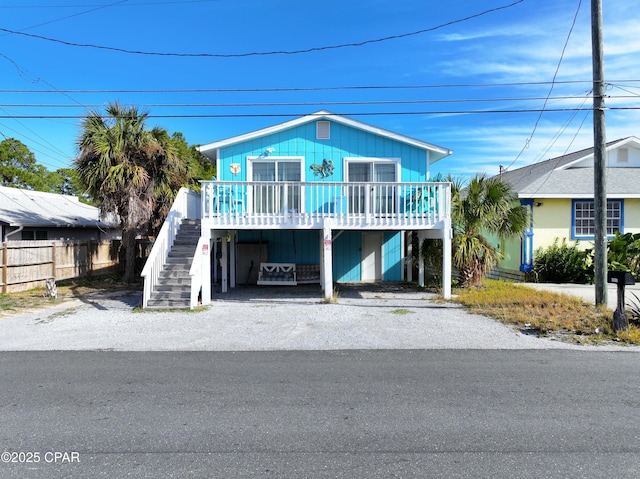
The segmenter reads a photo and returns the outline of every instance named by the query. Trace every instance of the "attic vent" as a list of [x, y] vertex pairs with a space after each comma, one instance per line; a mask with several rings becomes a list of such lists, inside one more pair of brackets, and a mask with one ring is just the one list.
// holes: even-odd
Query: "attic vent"
[[317, 139], [330, 139], [330, 122], [328, 121], [317, 121], [316, 125], [317, 129]]
[[628, 163], [628, 149], [624, 148], [622, 148], [618, 150], [617, 158], [617, 162], [620, 163]]

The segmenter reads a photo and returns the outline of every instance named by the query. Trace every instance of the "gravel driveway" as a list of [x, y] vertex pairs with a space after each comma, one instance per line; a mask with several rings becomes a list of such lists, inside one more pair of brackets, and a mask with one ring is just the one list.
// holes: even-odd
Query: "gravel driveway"
[[341, 286], [337, 303], [325, 304], [318, 285], [291, 287], [239, 287], [227, 294], [215, 293], [212, 306], [195, 312], [140, 312], [133, 309], [141, 303], [140, 292], [77, 300], [45, 310], [1, 318], [0, 350], [106, 350], [129, 351], [223, 351], [373, 349], [556, 349], [640, 351], [639, 347], [611, 346], [580, 346], [527, 335], [495, 321], [476, 315], [468, 314], [461, 306], [434, 301], [434, 295], [395, 284]]

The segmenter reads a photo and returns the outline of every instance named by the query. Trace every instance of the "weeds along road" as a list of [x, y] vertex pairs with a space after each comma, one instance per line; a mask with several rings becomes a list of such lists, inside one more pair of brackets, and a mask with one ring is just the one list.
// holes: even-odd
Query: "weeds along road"
[[446, 477], [537, 478], [637, 477], [640, 466], [640, 356], [636, 353], [553, 350], [404, 350], [350, 351], [206, 352], [0, 352], [0, 436], [2, 456], [0, 478], [160, 477], [197, 478], [291, 477], [320, 478]]

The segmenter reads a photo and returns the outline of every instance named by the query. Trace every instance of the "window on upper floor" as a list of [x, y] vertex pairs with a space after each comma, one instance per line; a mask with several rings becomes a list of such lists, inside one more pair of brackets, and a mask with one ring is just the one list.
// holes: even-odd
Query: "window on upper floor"
[[[595, 234], [595, 204], [593, 200], [574, 200], [572, 212], [572, 235], [573, 239], [592, 239]], [[607, 200], [606, 222], [607, 236], [612, 236], [617, 232], [623, 233], [623, 200]]]
[[[355, 184], [349, 188], [349, 194], [350, 213], [363, 213], [368, 208], [375, 213], [385, 214], [395, 212], [397, 200], [397, 188], [393, 183], [399, 182], [399, 160], [395, 159], [373, 158], [347, 158], [345, 162], [347, 181]], [[387, 183], [370, 187], [363, 183]]]

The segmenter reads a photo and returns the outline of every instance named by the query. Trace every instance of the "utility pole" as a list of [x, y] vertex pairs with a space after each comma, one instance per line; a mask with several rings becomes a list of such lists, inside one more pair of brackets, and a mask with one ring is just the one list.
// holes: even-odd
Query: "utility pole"
[[596, 305], [607, 305], [607, 247], [606, 214], [607, 209], [606, 188], [606, 148], [604, 95], [605, 91], [602, 28], [602, 0], [591, 0], [592, 48], [593, 82], [593, 121], [594, 143], [594, 189], [595, 225], [594, 272]]

